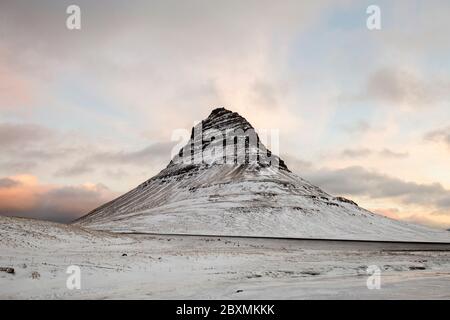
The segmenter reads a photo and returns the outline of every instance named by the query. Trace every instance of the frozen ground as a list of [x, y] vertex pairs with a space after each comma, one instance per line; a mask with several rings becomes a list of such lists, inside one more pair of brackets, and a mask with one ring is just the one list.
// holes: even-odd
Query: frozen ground
[[[0, 299], [114, 299], [118, 298], [133, 299], [309, 299], [324, 298], [351, 299], [427, 299], [431, 298], [450, 299], [450, 256], [449, 245], [433, 246], [379, 243], [230, 238], [225, 237], [134, 235], [120, 235], [87, 230], [72, 226], [22, 219], [0, 217], [0, 267], [14, 267], [15, 275], [0, 271]], [[66, 285], [66, 268], [71, 265], [81, 266], [81, 290], [67, 290]], [[381, 290], [368, 290], [366, 284], [367, 276], [366, 269], [368, 265], [377, 265], [381, 270]]]

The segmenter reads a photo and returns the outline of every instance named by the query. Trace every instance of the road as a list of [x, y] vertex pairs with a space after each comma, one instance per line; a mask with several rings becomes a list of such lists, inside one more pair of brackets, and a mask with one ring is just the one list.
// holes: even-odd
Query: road
[[295, 238], [266, 237], [244, 236], [203, 235], [199, 234], [189, 234], [145, 233], [125, 233], [128, 235], [140, 237], [161, 238], [173, 239], [187, 238], [196, 239], [200, 240], [207, 239], [218, 241], [221, 239], [230, 241], [239, 242], [243, 247], [255, 245], [271, 248], [279, 247], [296, 249], [300, 248], [318, 250], [322, 249], [327, 250], [352, 250], [385, 251], [450, 251], [450, 243], [432, 242], [410, 242], [388, 241], [351, 240], [335, 239], [317, 239]]

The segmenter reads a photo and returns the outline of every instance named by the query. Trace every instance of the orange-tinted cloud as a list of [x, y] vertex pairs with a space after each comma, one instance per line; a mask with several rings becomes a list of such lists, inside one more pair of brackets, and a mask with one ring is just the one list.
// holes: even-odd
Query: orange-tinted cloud
[[394, 219], [398, 219], [400, 218], [399, 215], [400, 210], [396, 208], [380, 208], [376, 209], [372, 209], [372, 211], [378, 214]]
[[112, 199], [116, 195], [105, 186], [100, 184], [85, 183], [85, 184], [74, 186], [62, 186], [39, 183], [37, 177], [30, 175], [19, 175], [6, 178], [0, 179], [0, 215], [16, 216], [54, 220], [64, 222], [70, 221], [84, 214], [98, 206]]
[[384, 216], [394, 219], [407, 221], [419, 224], [427, 225], [432, 227], [441, 228], [446, 226], [450, 226], [450, 216], [448, 212], [442, 211], [436, 211], [432, 212], [422, 211], [421, 213], [413, 212], [406, 212], [406, 210], [401, 210], [397, 208], [379, 208], [375, 209], [371, 209], [371, 211]]

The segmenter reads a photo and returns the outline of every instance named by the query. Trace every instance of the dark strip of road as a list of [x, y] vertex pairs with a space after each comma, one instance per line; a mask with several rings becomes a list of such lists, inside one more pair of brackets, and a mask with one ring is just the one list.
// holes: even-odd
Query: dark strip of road
[[223, 235], [199, 234], [167, 233], [154, 233], [132, 232], [126, 232], [121, 234], [142, 236], [163, 237], [173, 237], [180, 238], [186, 237], [202, 239], [203, 238], [214, 239], [218, 241], [221, 239], [232, 241], [243, 241], [246, 243], [257, 243], [267, 245], [271, 243], [283, 244], [289, 247], [293, 245], [298, 248], [298, 246], [314, 249], [341, 249], [372, 250], [395, 251], [450, 251], [450, 243], [440, 242], [389, 241], [363, 240], [337, 239], [304, 238], [282, 237], [271, 237]]

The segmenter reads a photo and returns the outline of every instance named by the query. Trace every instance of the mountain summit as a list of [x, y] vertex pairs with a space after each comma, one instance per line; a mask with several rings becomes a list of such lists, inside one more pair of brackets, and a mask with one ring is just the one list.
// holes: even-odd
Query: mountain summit
[[116, 232], [169, 233], [186, 234], [313, 238], [410, 241], [450, 241], [449, 232], [441, 232], [425, 227], [397, 221], [369, 212], [350, 200], [330, 195], [290, 171], [284, 161], [265, 147], [252, 126], [245, 118], [224, 108], [217, 108], [204, 120], [193, 127], [189, 141], [160, 173], [118, 198], [94, 210], [73, 223], [85, 227]]
[[237, 113], [228, 110], [224, 108], [217, 108], [212, 111], [208, 118], [202, 121], [193, 128], [189, 142], [182, 148], [178, 154], [171, 162], [169, 166], [200, 164], [204, 165], [229, 164], [252, 165], [258, 167], [264, 167], [271, 166], [276, 167], [282, 170], [289, 171], [284, 162], [264, 146], [255, 130], [249, 122]]

